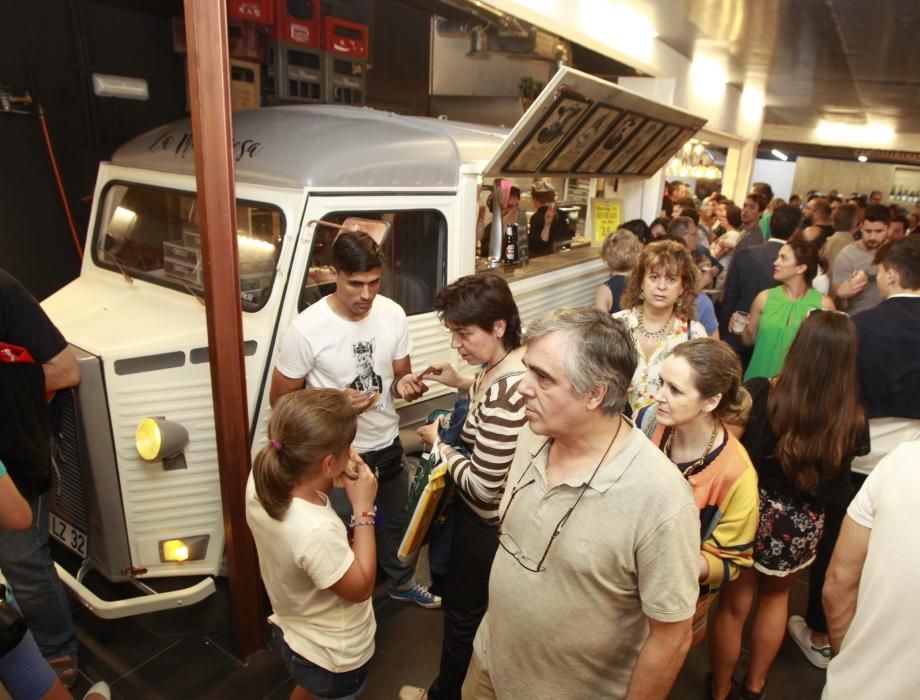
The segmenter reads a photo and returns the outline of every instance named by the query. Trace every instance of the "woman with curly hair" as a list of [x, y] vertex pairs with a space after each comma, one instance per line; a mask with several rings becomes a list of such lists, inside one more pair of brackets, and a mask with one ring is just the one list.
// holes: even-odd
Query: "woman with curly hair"
[[753, 400], [742, 441], [757, 471], [760, 501], [759, 524], [753, 550], [753, 567], [724, 589], [712, 627], [710, 658], [712, 666], [712, 698], [725, 698], [734, 692], [732, 674], [740, 656], [743, 628], [757, 592], [757, 604], [751, 629], [750, 659], [740, 696], [749, 700], [765, 697], [767, 674], [786, 634], [789, 592], [796, 575], [815, 561], [820, 540], [828, 535], [828, 518], [844, 510], [852, 496], [850, 465], [853, 457], [865, 448], [866, 422], [859, 398], [856, 363], [858, 334], [852, 321], [845, 314], [820, 310], [807, 316], [789, 350], [781, 372], [772, 379], [758, 377], [745, 384]]
[[660, 385], [659, 373], [661, 365], [677, 345], [690, 339], [707, 336], [705, 328], [695, 320], [695, 305], [697, 293], [698, 274], [696, 266], [686, 246], [671, 240], [655, 241], [644, 248], [621, 299], [622, 310], [613, 316], [625, 322], [629, 329], [637, 351], [639, 361], [629, 389], [629, 403], [634, 414], [644, 407], [652, 403]]

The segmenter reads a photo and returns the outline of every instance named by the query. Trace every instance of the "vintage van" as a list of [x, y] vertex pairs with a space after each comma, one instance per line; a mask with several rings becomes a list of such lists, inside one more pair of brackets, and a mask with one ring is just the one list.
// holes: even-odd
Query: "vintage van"
[[[122, 146], [99, 170], [85, 257], [79, 278], [44, 301], [44, 308], [70, 342], [82, 368], [82, 384], [58, 398], [63, 419], [56, 451], [57, 477], [51, 506], [53, 535], [84, 562], [75, 576], [59, 566], [62, 578], [84, 604], [102, 617], [116, 617], [192, 604], [212, 593], [223, 563], [224, 535], [211, 388], [190, 122], [182, 121], [153, 130]], [[383, 293], [402, 305], [409, 317], [413, 364], [418, 370], [439, 359], [458, 360], [432, 308], [433, 293], [444, 284], [489, 265], [475, 255], [481, 186], [507, 177], [526, 185], [532, 177], [645, 178], [653, 174], [702, 126], [704, 120], [655, 103], [575, 70], [562, 69], [512, 130], [338, 106], [294, 106], [237, 112], [233, 123], [241, 305], [252, 450], [261, 447], [269, 413], [268, 390], [281, 336], [298, 312], [332, 290], [327, 269], [335, 229], [315, 223], [319, 220], [341, 223], [349, 216], [388, 222]], [[529, 265], [495, 269], [507, 276], [525, 321], [556, 306], [591, 304], [594, 287], [607, 277], [596, 246], [574, 247], [530, 261]], [[134, 438], [140, 422], [147, 417], [163, 417], [187, 429], [188, 441], [180, 455], [152, 462], [141, 458]], [[82, 582], [91, 569], [113, 582], [133, 582], [145, 595], [104, 601]], [[176, 576], [198, 578], [180, 590], [154, 591], [151, 579]], [[427, 411], [425, 406], [407, 406], [404, 421], [411, 422]]]

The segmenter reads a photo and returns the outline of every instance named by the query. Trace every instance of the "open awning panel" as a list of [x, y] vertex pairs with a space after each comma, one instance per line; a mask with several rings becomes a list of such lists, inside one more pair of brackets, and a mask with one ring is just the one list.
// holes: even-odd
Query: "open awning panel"
[[614, 84], [567, 67], [559, 70], [519, 121], [483, 171], [486, 177], [544, 176], [561, 175], [591, 177], [648, 177], [656, 172], [705, 124], [706, 120], [639, 96]]

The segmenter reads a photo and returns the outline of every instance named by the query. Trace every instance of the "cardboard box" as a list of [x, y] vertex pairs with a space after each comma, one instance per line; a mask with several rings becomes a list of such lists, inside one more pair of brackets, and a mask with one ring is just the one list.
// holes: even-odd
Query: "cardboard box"
[[255, 109], [261, 106], [261, 67], [259, 63], [232, 58], [230, 58], [230, 76], [231, 106], [233, 110]]

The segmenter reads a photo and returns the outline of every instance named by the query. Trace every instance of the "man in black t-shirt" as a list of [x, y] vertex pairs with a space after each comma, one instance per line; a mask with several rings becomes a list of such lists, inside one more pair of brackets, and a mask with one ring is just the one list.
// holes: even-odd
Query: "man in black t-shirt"
[[21, 532], [0, 532], [0, 569], [12, 585], [16, 599], [41, 650], [67, 686], [77, 679], [76, 662], [77, 645], [69, 604], [51, 558], [48, 543], [48, 491], [51, 485], [50, 420], [46, 394], [76, 385], [79, 381], [79, 367], [65, 340], [34, 298], [12, 275], [0, 269], [0, 416], [0, 455], [17, 487], [32, 506], [33, 527]]

